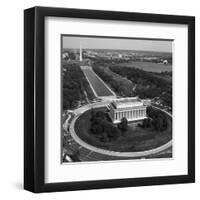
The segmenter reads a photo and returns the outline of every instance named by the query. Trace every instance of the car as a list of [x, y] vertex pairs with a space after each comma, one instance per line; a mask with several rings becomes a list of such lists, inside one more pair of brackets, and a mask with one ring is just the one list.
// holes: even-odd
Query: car
[[67, 154], [66, 153], [63, 157], [63, 161], [68, 162], [73, 162], [72, 158]]

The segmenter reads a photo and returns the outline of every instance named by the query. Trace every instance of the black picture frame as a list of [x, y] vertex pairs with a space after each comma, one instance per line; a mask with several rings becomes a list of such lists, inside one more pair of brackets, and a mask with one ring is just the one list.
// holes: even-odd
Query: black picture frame
[[[191, 16], [162, 15], [156, 14], [151, 14], [109, 11], [90, 10], [43, 7], [35, 7], [24, 10], [24, 14], [24, 189], [37, 193], [42, 192], [66, 191], [92, 189], [126, 187], [183, 183], [190, 183], [195, 182], [195, 17]], [[44, 24], [46, 16], [82, 18], [92, 19], [111, 20], [146, 22], [177, 24], [183, 24], [188, 25], [188, 174], [186, 175], [139, 178], [116, 179], [74, 182], [56, 183], [45, 183], [44, 179], [45, 171], [45, 163], [44, 148], [45, 140], [44, 131], [45, 117], [44, 113], [45, 101], [45, 81], [44, 83], [45, 70], [44, 66], [45, 48], [44, 44], [45, 38], [45, 33]]]

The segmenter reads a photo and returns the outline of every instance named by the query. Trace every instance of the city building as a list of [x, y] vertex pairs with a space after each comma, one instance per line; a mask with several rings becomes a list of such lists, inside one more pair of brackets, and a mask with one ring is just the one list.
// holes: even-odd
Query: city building
[[113, 123], [118, 123], [122, 121], [120, 120], [124, 117], [129, 121], [135, 121], [144, 119], [147, 117], [146, 113], [146, 109], [147, 105], [141, 100], [137, 97], [130, 97], [126, 98], [122, 98], [116, 99], [111, 102], [109, 106], [109, 115]]

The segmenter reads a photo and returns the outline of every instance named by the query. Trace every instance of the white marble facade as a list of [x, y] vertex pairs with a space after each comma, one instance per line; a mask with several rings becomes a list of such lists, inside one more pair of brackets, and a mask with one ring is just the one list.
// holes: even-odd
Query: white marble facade
[[139, 98], [135, 97], [131, 97], [129, 98], [123, 98], [117, 99], [112, 101], [110, 105], [110, 110], [109, 114], [111, 119], [112, 119], [113, 123], [119, 123], [124, 116], [128, 121], [132, 121], [141, 120], [146, 118], [146, 106]]

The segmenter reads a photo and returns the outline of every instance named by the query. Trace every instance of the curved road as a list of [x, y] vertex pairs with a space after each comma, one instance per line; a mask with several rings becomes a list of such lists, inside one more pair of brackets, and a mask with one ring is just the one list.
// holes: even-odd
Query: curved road
[[[137, 152], [120, 152], [105, 150], [91, 145], [85, 142], [77, 136], [76, 131], [75, 133], [74, 127], [76, 120], [86, 111], [92, 108], [95, 108], [104, 106], [108, 105], [108, 101], [104, 101], [106, 102], [100, 102], [93, 104], [89, 104], [80, 108], [76, 109], [75, 112], [76, 115], [70, 124], [70, 128], [69, 126], [71, 136], [78, 144], [86, 149], [90, 150], [91, 152], [95, 152], [101, 154], [103, 154], [109, 156], [115, 156], [123, 158], [125, 157], [134, 158], [152, 155], [163, 151], [167, 149], [172, 146], [172, 140], [171, 140], [167, 143], [161, 146], [154, 149], [149, 150], [145, 151]], [[171, 117], [172, 117], [171, 114], [167, 112], [162, 110], [164, 112]], [[162, 109], [152, 106], [153, 107], [160, 110]]]

